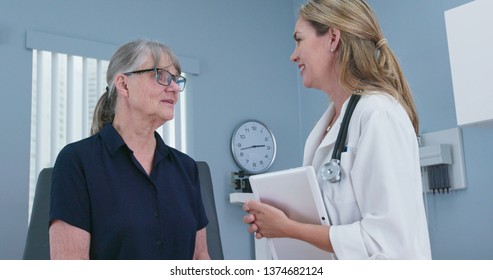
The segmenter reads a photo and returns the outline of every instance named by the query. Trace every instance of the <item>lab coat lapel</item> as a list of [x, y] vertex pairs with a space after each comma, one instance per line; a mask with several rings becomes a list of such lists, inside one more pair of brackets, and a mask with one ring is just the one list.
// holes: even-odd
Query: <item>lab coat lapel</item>
[[[331, 103], [328, 108], [319, 120], [313, 129], [308, 137], [305, 145], [304, 158], [303, 165], [311, 165], [315, 167], [317, 166], [316, 162], [323, 160], [331, 147], [331, 144], [335, 142], [337, 135], [334, 136], [333, 133], [329, 133], [325, 139], [323, 139], [326, 133], [326, 130], [331, 119], [335, 112], [334, 109], [333, 103]], [[333, 127], [338, 127], [337, 122]], [[322, 155], [323, 159], [319, 159]]]
[[342, 107], [340, 115], [324, 139], [323, 138], [329, 123], [335, 113], [334, 106], [332, 102], [329, 107], [315, 126], [308, 138], [305, 146], [304, 161], [304, 165], [311, 165], [317, 170], [326, 161], [328, 157], [330, 158], [342, 121], [348, 103], [349, 97]]

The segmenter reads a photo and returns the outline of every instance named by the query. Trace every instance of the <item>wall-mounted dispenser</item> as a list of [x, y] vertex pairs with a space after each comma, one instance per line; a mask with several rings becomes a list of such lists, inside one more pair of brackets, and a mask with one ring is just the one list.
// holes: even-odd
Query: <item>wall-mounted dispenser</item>
[[466, 188], [466, 181], [464, 157], [462, 141], [462, 134], [460, 128], [449, 129], [420, 135], [420, 146], [419, 151], [423, 185], [423, 192], [443, 193], [447, 193], [451, 191]]

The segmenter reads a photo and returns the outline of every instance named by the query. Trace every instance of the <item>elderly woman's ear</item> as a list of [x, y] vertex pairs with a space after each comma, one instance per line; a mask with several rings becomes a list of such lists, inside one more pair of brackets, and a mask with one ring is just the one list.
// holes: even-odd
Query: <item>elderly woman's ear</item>
[[114, 79], [115, 86], [119, 95], [129, 96], [128, 95], [127, 78], [128, 77], [123, 74], [117, 74], [119, 75], [115, 76], [115, 81]]

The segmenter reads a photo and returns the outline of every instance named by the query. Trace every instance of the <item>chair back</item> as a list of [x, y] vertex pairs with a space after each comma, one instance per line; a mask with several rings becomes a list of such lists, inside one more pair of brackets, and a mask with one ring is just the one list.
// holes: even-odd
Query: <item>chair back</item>
[[28, 260], [50, 260], [49, 231], [49, 219], [50, 203], [51, 181], [51, 177], [53, 168], [45, 168], [40, 172], [37, 183], [35, 193], [31, 215], [27, 235], [25, 249], [24, 247], [23, 259]]
[[203, 202], [205, 209], [209, 222], [206, 228], [207, 232], [207, 244], [210, 257], [214, 260], [222, 260], [224, 259], [222, 247], [219, 227], [218, 220], [215, 203], [212, 180], [210, 169], [207, 163], [202, 161], [197, 161], [197, 165], [199, 170], [199, 176], [201, 187], [201, 193]]

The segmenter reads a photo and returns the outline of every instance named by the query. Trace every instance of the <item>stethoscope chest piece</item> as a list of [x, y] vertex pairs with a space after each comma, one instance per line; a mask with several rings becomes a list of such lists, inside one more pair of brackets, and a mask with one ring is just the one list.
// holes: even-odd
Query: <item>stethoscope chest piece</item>
[[356, 105], [361, 97], [361, 95], [357, 95], [353, 94], [350, 99], [339, 130], [337, 138], [335, 142], [333, 151], [331, 159], [320, 168], [320, 177], [324, 180], [333, 183], [339, 182], [341, 179], [341, 170], [340, 163], [341, 155], [344, 150], [344, 146], [346, 145], [347, 134], [351, 117]]
[[333, 183], [339, 182], [341, 179], [341, 175], [340, 160], [338, 159], [331, 159], [331, 160], [323, 165], [320, 169], [320, 175], [323, 180]]

